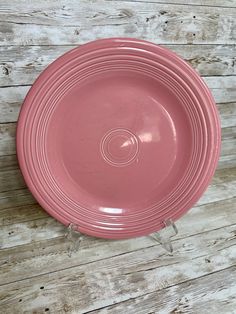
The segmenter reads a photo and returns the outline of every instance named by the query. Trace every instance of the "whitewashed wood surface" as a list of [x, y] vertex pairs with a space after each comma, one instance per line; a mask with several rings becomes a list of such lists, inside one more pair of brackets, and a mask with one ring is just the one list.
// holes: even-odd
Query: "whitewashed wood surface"
[[[236, 0], [90, 0], [39, 1], [33, 0], [0, 0], [0, 314], [31, 313], [105, 313], [113, 314], [194, 313], [236, 313], [236, 103]], [[65, 238], [65, 227], [47, 215], [30, 194], [24, 182], [17, 163], [15, 148], [16, 123], [22, 102], [31, 85], [42, 70], [57, 57], [76, 46], [98, 38], [119, 36], [135, 37], [152, 41], [170, 48], [184, 58], [201, 74], [213, 93], [221, 116], [222, 132], [222, 150], [218, 168], [210, 186], [196, 206], [177, 222], [179, 233], [173, 241], [174, 253], [170, 255], [151, 237], [120, 241], [110, 241], [83, 236], [80, 250], [68, 256], [69, 241]]]

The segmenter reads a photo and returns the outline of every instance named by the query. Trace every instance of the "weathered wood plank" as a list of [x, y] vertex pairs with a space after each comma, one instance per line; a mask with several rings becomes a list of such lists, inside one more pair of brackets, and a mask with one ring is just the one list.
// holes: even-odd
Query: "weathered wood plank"
[[[232, 126], [232, 122], [235, 117], [236, 90], [236, 76], [217, 76], [213, 77], [205, 77], [204, 79], [211, 90], [216, 101], [221, 109], [222, 113], [222, 119], [223, 127]], [[16, 122], [21, 105], [30, 87], [31, 86], [14, 86], [12, 87], [8, 87], [0, 88], [0, 113], [1, 111], [0, 119], [0, 123]], [[231, 126], [226, 124], [230, 118]], [[225, 103], [227, 108], [224, 110]], [[236, 125], [236, 122], [233, 124]]]
[[211, 87], [213, 88], [210, 88], [215, 100], [217, 99], [217, 102], [226, 102], [224, 103], [230, 102], [234, 102], [236, 98], [236, 88], [234, 87], [224, 88], [226, 89], [221, 88], [217, 88]]
[[235, 139], [236, 137], [236, 126], [232, 126], [230, 127], [222, 128], [221, 130], [222, 138], [226, 140], [231, 139]]
[[215, 100], [217, 103], [221, 103], [234, 102], [236, 98], [236, 90], [235, 86], [236, 80], [236, 76], [231, 77], [231, 76], [224, 77], [220, 76], [221, 77], [205, 77], [204, 79], [211, 91], [213, 95]]
[[226, 169], [216, 169], [215, 173], [211, 181], [211, 185], [214, 185], [221, 184], [234, 181], [236, 177], [236, 167], [232, 168]]
[[236, 143], [235, 139], [229, 139], [223, 140], [222, 138], [221, 149], [221, 157], [224, 156], [222, 157], [226, 156], [230, 156], [228, 155], [234, 156], [236, 151]]
[[[13, 165], [13, 169], [7, 170], [9, 169], [0, 169], [0, 192], [8, 191], [25, 188], [26, 186], [22, 176], [22, 174], [18, 167], [16, 169]], [[4, 163], [4, 154], [7, 154], [10, 152], [13, 154], [15, 153], [15, 130], [16, 126], [15, 123], [10, 123], [6, 124], [0, 124], [0, 135], [1, 133], [0, 142], [0, 149], [1, 163]], [[221, 156], [231, 156], [231, 159], [228, 158], [228, 162], [231, 165], [229, 166], [236, 165], [235, 155], [234, 155], [236, 147], [236, 126], [234, 127], [224, 128], [222, 131], [222, 147]], [[10, 167], [10, 160], [8, 154], [6, 157], [6, 162]], [[14, 166], [16, 162], [14, 157], [12, 160]], [[222, 161], [225, 161], [224, 157]], [[225, 162], [225, 168], [227, 165]], [[222, 163], [220, 159], [221, 165]]]
[[[0, 210], [14, 207], [24, 205], [35, 204], [36, 202], [32, 195], [29, 191], [28, 189], [18, 189], [20, 190], [15, 190], [3, 192], [0, 192]], [[225, 166], [226, 162], [228, 166], [235, 166], [235, 157], [236, 155], [230, 155], [228, 156], [223, 156], [222, 159], [222, 163], [219, 164], [220, 168], [224, 168], [223, 171], [226, 172]], [[232, 149], [231, 144], [229, 144], [229, 151], [233, 150]], [[233, 172], [230, 167], [229, 171], [233, 173]], [[31, 220], [30, 216], [29, 215], [29, 220]], [[220, 191], [216, 191], [217, 194]], [[214, 181], [216, 177], [215, 175], [214, 179]], [[224, 187], [223, 192], [225, 189]]]
[[236, 154], [232, 155], [221, 156], [221, 157], [218, 163], [218, 167], [219, 169], [223, 169], [233, 167], [236, 165]]
[[[15, 123], [10, 123], [8, 124], [0, 124], [1, 137], [0, 138], [0, 174], [0, 192], [3, 192], [21, 189], [25, 188], [26, 186], [23, 178], [21, 172], [16, 164], [15, 155], [12, 159], [7, 154], [5, 162], [4, 160], [4, 156], [1, 156], [7, 152], [15, 153]], [[222, 129], [222, 145], [221, 156], [219, 164], [220, 168], [224, 166], [227, 167], [227, 165], [231, 166], [236, 165], [235, 150], [236, 152], [236, 127], [232, 127], [228, 128]], [[1, 165], [6, 165], [6, 169], [1, 169]], [[229, 158], [225, 158], [226, 155]], [[10, 166], [13, 169], [9, 169]], [[0, 201], [1, 199], [1, 193], [0, 195]]]
[[160, 314], [173, 313], [196, 313], [200, 314], [209, 313], [214, 313], [217, 309], [217, 313], [231, 314], [236, 313], [236, 289], [235, 285], [236, 267], [232, 266], [230, 268], [180, 284], [172, 287], [154, 292], [143, 296], [113, 305], [100, 310], [89, 312], [91, 314], [119, 314], [121, 313], [136, 314], [156, 313]]
[[175, 43], [182, 44], [190, 43], [199, 44], [203, 43], [212, 44], [234, 44], [236, 35], [235, 30], [236, 18], [236, 10], [232, 8], [217, 7], [213, 7], [195, 6], [163, 4], [155, 3], [130, 2], [116, 1], [109, 5], [109, 2], [103, 1], [89, 2], [85, 0], [77, 1], [66, 2], [66, 6], [63, 1], [51, 2], [44, 1], [45, 5], [36, 3], [36, 1], [25, 4], [24, 2], [16, 2], [16, 7], [13, 4], [5, 5], [0, 12], [0, 27], [1, 31], [0, 36], [0, 45], [46, 45], [79, 44], [93, 40], [97, 38], [112, 37], [134, 37], [141, 38], [160, 43], [171, 44]]
[[[46, 223], [46, 228], [42, 231], [42, 223], [36, 221], [30, 225], [36, 229], [32, 236], [30, 243], [0, 250], [0, 275], [2, 282], [9, 282], [38, 275], [49, 272], [84, 264], [90, 262], [108, 258], [129, 252], [159, 245], [150, 237], [145, 237], [134, 239], [118, 241], [112, 241], [83, 236], [81, 244], [81, 248], [78, 252], [74, 252], [71, 259], [68, 255], [68, 249], [70, 244], [64, 236], [66, 229], [62, 227], [59, 223], [53, 224], [50, 217], [51, 223]], [[217, 229], [225, 227], [236, 220], [234, 207], [235, 199], [231, 199], [196, 207], [190, 211], [190, 214], [184, 216], [176, 223], [179, 229], [179, 233], [174, 240], [187, 238], [192, 235], [197, 234], [201, 234], [210, 230], [215, 229], [218, 236], [211, 242], [214, 250], [215, 245], [224, 242], [226, 237], [221, 237]], [[7, 237], [16, 239], [18, 230], [13, 226], [9, 226]], [[40, 234], [41, 240], [35, 242], [35, 236], [37, 229]], [[174, 250], [178, 250], [174, 241]], [[15, 244], [19, 244], [18, 239]]]
[[4, 237], [1, 241], [1, 246], [0, 244], [1, 249], [9, 248], [15, 245], [20, 245], [29, 243], [32, 241], [40, 241], [49, 238], [49, 239], [58, 237], [64, 235], [66, 228], [60, 223], [56, 221], [48, 216], [47, 218], [39, 219], [11, 225], [6, 225], [1, 227], [1, 233]]
[[[121, 241], [110, 241], [83, 236], [80, 251], [68, 256], [69, 241], [64, 238], [65, 227], [48, 216], [35, 201], [25, 186], [19, 171], [15, 154], [15, 124], [5, 122], [15, 122], [24, 97], [30, 86], [8, 87], [14, 85], [30, 85], [47, 64], [73, 46], [99, 37], [116, 36], [126, 36], [137, 37], [165, 44], [184, 57], [201, 75], [210, 76], [206, 80], [217, 100], [222, 122], [222, 150], [219, 168], [236, 165], [236, 85], [235, 72], [236, 8], [236, 2], [232, 0], [221, 1], [217, 0], [171, 0], [167, 2], [163, 0], [150, 0], [75, 1], [20, 1], [14, 0], [0, 5], [0, 79], [0, 86], [6, 86], [0, 90], [0, 124], [0, 155], [0, 247], [0, 287], [0, 312], [6, 313], [81, 313], [92, 311], [97, 314], [99, 308], [104, 307], [101, 313], [192, 313], [218, 312], [223, 313], [234, 313], [236, 305], [234, 280], [236, 259], [236, 214], [235, 210], [236, 198], [235, 169], [217, 170], [211, 185], [198, 204], [176, 223], [180, 231], [173, 243], [175, 252], [171, 257], [150, 237]], [[23, 47], [17, 44], [33, 45]], [[56, 47], [50, 45], [66, 45]]]
[[222, 128], [235, 126], [236, 124], [236, 102], [232, 102], [234, 103], [219, 103], [218, 102], [217, 107], [219, 111], [221, 122], [221, 126]]
[[235, 54], [235, 50], [234, 46], [230, 46], [206, 45], [164, 45], [168, 48], [174, 51], [188, 62], [203, 76], [211, 76], [232, 75], [236, 73]]
[[16, 224], [28, 221], [30, 221], [38, 219], [46, 218], [49, 216], [48, 215], [45, 210], [43, 210], [41, 206], [38, 204], [28, 204], [30, 205], [25, 204], [25, 205], [16, 206], [9, 208], [0, 209], [0, 226], [5, 226], [13, 224]]
[[[6, 207], [0, 208], [0, 226], [5, 225], [17, 224], [20, 223], [30, 221], [41, 218], [47, 218], [48, 214], [42, 209], [41, 210], [41, 206], [37, 204], [33, 204], [27, 205], [27, 201], [26, 199], [26, 203], [22, 205], [18, 206], [17, 205], [10, 207], [4, 208]], [[211, 185], [224, 184], [225, 182], [229, 182], [233, 180], [234, 180], [235, 174], [235, 169], [225, 169], [224, 167], [224, 170], [217, 170], [213, 179]], [[212, 192], [212, 190], [208, 193], [214, 193], [214, 189]]]
[[6, 155], [4, 156], [0, 156], [0, 172], [4, 170], [8, 170], [17, 169], [19, 168], [17, 159], [16, 155]]
[[[65, 228], [59, 223], [49, 217], [47, 218], [31, 221], [27, 220], [23, 223], [17, 223], [10, 226], [8, 225], [0, 227], [0, 238], [2, 239], [1, 248], [9, 248], [18, 245], [28, 244], [32, 241], [38, 241], [60, 236], [64, 235]], [[230, 199], [236, 197], [236, 185], [235, 174], [236, 168], [233, 169], [223, 170], [218, 172], [222, 175], [217, 177], [215, 177], [212, 185], [209, 186], [207, 190], [202, 197], [198, 202], [198, 208], [200, 205], [204, 205], [223, 200]], [[12, 231], [16, 230], [18, 231], [11, 234], [9, 234], [9, 230]], [[202, 227], [205, 227], [204, 218], [202, 222]], [[221, 216], [221, 220], [224, 214], [224, 211]], [[209, 221], [206, 222], [209, 224]]]
[[29, 191], [28, 189], [21, 189], [19, 190], [11, 190], [13, 191], [0, 192], [0, 210], [2, 209], [9, 208], [17, 206], [25, 205], [30, 204], [35, 204], [36, 202], [32, 195]]
[[[18, 169], [16, 158], [15, 156], [1, 156], [1, 161], [0, 165], [2, 165], [5, 167], [13, 167], [13, 170], [6, 168], [6, 171], [1, 172], [0, 176], [0, 180], [1, 184], [0, 187], [1, 191], [5, 191], [9, 190], [20, 189], [25, 186], [23, 179], [22, 181], [22, 176]], [[230, 166], [235, 165], [236, 160], [235, 155], [230, 155], [231, 153], [235, 153], [236, 146], [235, 133], [236, 132], [232, 132], [232, 127], [229, 132], [226, 132], [228, 129], [223, 130], [223, 139], [225, 134], [226, 140], [223, 141], [222, 146], [222, 155], [220, 163], [221, 169], [227, 162]], [[7, 147], [14, 147], [14, 141], [15, 143], [14, 134], [14, 128], [15, 128], [14, 124], [1, 125], [7, 127], [6, 131], [7, 136], [3, 136], [4, 144], [6, 143]], [[8, 207], [10, 207], [7, 201], [9, 199], [4, 193], [0, 200]], [[11, 207], [12, 205], [11, 201], [12, 197], [10, 193], [10, 201]], [[13, 127], [13, 131], [8, 128]], [[9, 134], [12, 134], [10, 138]], [[0, 145], [2, 148], [4, 145]], [[227, 158], [228, 155], [231, 158]], [[31, 196], [30, 198], [29, 198], [31, 203]], [[7, 141], [5, 140], [7, 137]], [[3, 130], [4, 128], [0, 129]], [[230, 139], [227, 138], [230, 137]], [[20, 193], [21, 196], [21, 190]], [[1, 144], [1, 139], [0, 143]]]
[[202, 6], [206, 6], [213, 7], [211, 6], [222, 7], [226, 7], [235, 8], [236, 6], [236, 4], [234, 0], [227, 0], [222, 2], [221, 0], [203, 0], [205, 1], [199, 0], [150, 0], [106, 0], [111, 2], [113, 1], [117, 1], [122, 2], [120, 1], [127, 2], [141, 2], [149, 4], [152, 3], [163, 3], [168, 5], [170, 4], [183, 5]]
[[25, 183], [22, 175], [20, 169], [15, 169], [11, 170], [6, 170], [0, 171], [0, 192], [9, 191], [26, 188], [26, 184]]
[[[92, 12], [88, 12], [88, 9], [99, 10], [100, 16], [99, 22], [104, 12], [104, 7], [105, 5], [108, 13], [107, 16], [114, 23], [113, 19], [131, 17], [129, 13], [121, 15], [109, 15], [110, 12], [116, 12], [119, 8], [130, 7], [140, 9], [142, 13], [147, 12], [152, 8], [155, 9], [166, 9], [166, 12], [161, 11], [161, 15], [166, 14], [168, 9], [170, 10], [175, 9], [177, 12], [180, 8], [185, 12], [191, 12], [194, 14], [200, 12], [209, 13], [209, 11], [213, 13], [223, 10], [227, 12], [235, 12], [236, 5], [234, 0], [227, 0], [222, 3], [220, 0], [209, 0], [205, 1], [197, 0], [170, 0], [166, 2], [165, 0], [153, 0], [155, 1], [145, 0], [141, 1], [137, 0], [121, 0], [112, 1], [114, 5], [111, 5], [110, 1], [98, 1], [96, 0], [89, 3], [85, 0], [75, 1], [77, 0], [69, 0], [66, 5], [63, 0], [56, 1], [56, 2], [44, 0], [39, 3], [35, 0], [31, 1], [24, 0], [20, 2], [16, 0], [14, 0], [9, 3], [4, 3], [0, 9], [0, 15], [3, 21], [8, 21], [18, 23], [26, 23], [48, 25], [68, 25], [73, 26], [76, 22], [82, 24], [86, 18], [91, 16], [96, 20], [97, 16], [93, 16]], [[208, 6], [209, 4], [211, 8], [204, 8], [204, 6]], [[78, 21], [79, 17], [84, 19]], [[200, 7], [191, 6], [191, 4], [198, 6]], [[227, 9], [228, 6], [231, 10]], [[82, 13], [86, 13], [83, 16]]]
[[[7, 169], [10, 167], [18, 168], [17, 165], [17, 161], [15, 156], [16, 152], [15, 147], [15, 123], [9, 124], [0, 124], [0, 169]], [[235, 133], [230, 134], [228, 128], [225, 128], [225, 132], [223, 128], [221, 155], [219, 165], [222, 169], [223, 166], [228, 167], [236, 164], [235, 154], [236, 150], [236, 142]], [[231, 128], [235, 126], [236, 116], [232, 115], [228, 114], [230, 115], [225, 115], [221, 116], [221, 120], [222, 126], [230, 125]], [[8, 172], [9, 176], [10, 176], [11, 172]], [[13, 156], [9, 156], [10, 153]]]
[[[2, 130], [2, 135], [0, 134], [0, 168], [3, 169], [3, 167], [12, 167], [16, 168], [16, 162], [15, 155], [9, 156], [5, 154], [16, 154], [15, 147], [15, 133], [14, 135], [15, 125], [13, 124], [0, 124], [0, 133]], [[231, 167], [236, 165], [236, 139], [233, 134], [230, 138], [225, 138], [227, 139], [222, 138], [221, 156], [219, 162], [219, 167], [224, 168]], [[230, 115], [230, 113], [228, 117], [224, 116], [221, 120], [223, 125], [230, 123], [229, 125], [235, 125], [236, 116]], [[7, 173], [10, 175], [12, 172]], [[7, 126], [7, 128], [4, 127]]]
[[[85, 265], [77, 266], [60, 271], [42, 275], [5, 285], [0, 287], [1, 295], [0, 305], [4, 313], [20, 313], [23, 308], [25, 313], [40, 312], [47, 308], [56, 313], [63, 313], [65, 306], [71, 306], [71, 309], [76, 310], [82, 313], [93, 310], [119, 302], [138, 297], [146, 293], [150, 293], [167, 288], [171, 286], [222, 270], [235, 265], [236, 251], [235, 225], [230, 227], [221, 229], [190, 237], [187, 239], [180, 239], [175, 241], [175, 255], [171, 256], [162, 250], [158, 245], [156, 250], [152, 247], [128, 253], [104, 260], [90, 263]], [[65, 287], [70, 287], [70, 289], [65, 289]], [[78, 295], [78, 288], [80, 292]]]
[[[58, 57], [76, 46], [12, 46], [7, 47], [0, 47], [0, 67], [3, 71], [0, 71], [0, 86], [21, 85], [32, 84], [37, 77], [42, 71], [48, 65]], [[226, 46], [230, 48], [229, 49], [229, 55], [230, 53], [231, 46]]]
[[235, 222], [236, 217], [233, 211], [235, 212], [236, 197], [229, 199], [223, 199], [219, 201], [214, 201], [204, 205], [198, 206], [193, 207], [190, 211], [179, 220], [176, 223], [179, 230], [177, 237], [182, 238], [187, 237], [192, 234], [202, 233], [209, 230], [220, 228], [224, 226], [230, 225]]
[[17, 121], [20, 108], [23, 101], [30, 87], [31, 86], [17, 86], [13, 87], [9, 87], [1, 88], [0, 91], [0, 123], [10, 122], [14, 122]]
[[[8, 47], [0, 47], [0, 86], [21, 85], [32, 84], [37, 77], [42, 71], [49, 64], [61, 55], [75, 47], [76, 46], [10, 46]], [[200, 45], [166, 45], [166, 46], [180, 55], [194, 67], [200, 74], [209, 76], [232, 75], [236, 74], [236, 63], [235, 50], [233, 46]], [[14, 95], [10, 94], [8, 96], [14, 99]]]
[[9, 123], [5, 124], [0, 124], [0, 156], [7, 155], [12, 155], [16, 153], [15, 144], [15, 137], [16, 127], [16, 123]]
[[210, 89], [231, 89], [229, 90], [235, 89], [236, 76], [232, 76], [222, 77], [223, 76], [216, 77], [212, 77], [208, 76], [210, 77], [203, 77], [203, 78], [207, 84]]
[[[231, 182], [225, 183], [222, 184], [222, 183], [214, 185], [210, 185], [207, 190], [200, 199], [197, 204], [200, 205], [210, 203], [214, 201], [216, 201], [225, 199], [236, 196], [235, 195], [236, 191], [235, 183], [236, 185], [236, 180]], [[228, 190], [231, 189], [231, 191]], [[219, 192], [220, 194], [220, 195], [218, 194]]]

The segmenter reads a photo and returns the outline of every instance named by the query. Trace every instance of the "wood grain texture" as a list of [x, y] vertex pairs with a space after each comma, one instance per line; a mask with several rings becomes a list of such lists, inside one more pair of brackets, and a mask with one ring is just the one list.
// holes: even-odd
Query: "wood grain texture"
[[[228, 0], [224, 1], [218, 0], [150, 0], [106, 0], [109, 1], [119, 1], [119, 2], [123, 1], [124, 3], [127, 2], [135, 2], [152, 3], [162, 3], [167, 5], [171, 4], [180, 5], [202, 6], [217, 7], [224, 7], [235, 8], [236, 6], [236, 4], [234, 0]], [[194, 11], [194, 6], [193, 9]]]
[[229, 127], [234, 127], [236, 124], [236, 102], [232, 102], [234, 103], [218, 103], [217, 106], [220, 116], [221, 122], [221, 126], [222, 128]]
[[[136, 298], [144, 293], [149, 293], [170, 287], [175, 284], [179, 284], [235, 265], [236, 251], [235, 224], [233, 226], [191, 237], [187, 240], [181, 239], [175, 241], [175, 257], [171, 256], [159, 248], [155, 249], [151, 247], [136, 251], [123, 254], [104, 260], [90, 263], [51, 273], [11, 283], [0, 287], [1, 294], [3, 300], [0, 300], [1, 308], [5, 313], [16, 313], [23, 310], [25, 313], [40, 312], [45, 309], [45, 303], [53, 312], [62, 313], [66, 304], [81, 313], [102, 307], [112, 305], [114, 301], [122, 302], [131, 298]], [[227, 241], [218, 242], [213, 249], [209, 249], [212, 245], [218, 235], [228, 239]], [[77, 289], [81, 289], [79, 295]]]
[[[19, 223], [26, 222], [41, 218], [49, 218], [45, 211], [41, 210], [41, 207], [37, 204], [32, 204], [32, 198], [28, 198], [29, 205], [26, 199], [24, 205], [21, 204], [17, 205], [10, 204], [7, 207], [4, 203], [0, 208], [0, 226], [4, 226], [8, 225], [9, 229], [11, 227], [9, 225]], [[226, 183], [233, 185], [235, 176], [235, 168], [231, 168], [227, 169], [224, 168], [223, 170], [220, 169], [216, 171], [216, 173], [212, 181], [212, 183], [207, 192], [205, 192], [209, 194], [207, 198], [212, 200], [208, 203], [209, 205], [213, 202], [221, 201], [224, 202], [224, 197], [223, 199], [219, 198], [218, 194], [224, 191]], [[225, 199], [229, 199], [230, 206], [234, 207], [234, 199], [232, 199], [236, 194], [234, 194], [234, 188], [228, 196], [227, 192], [225, 195]], [[199, 201], [199, 205], [204, 205], [206, 201], [202, 200]], [[16, 190], [20, 193], [25, 190]], [[215, 197], [211, 195], [215, 193]], [[227, 206], [228, 209], [229, 204], [225, 201], [228, 205]], [[222, 214], [219, 218], [222, 219]], [[19, 238], [20, 240], [20, 234], [18, 234]], [[221, 202], [219, 206], [222, 206]], [[204, 226], [203, 222], [202, 224], [203, 228]], [[203, 219], [203, 217], [200, 218]]]
[[15, 142], [16, 124], [17, 123], [8, 123], [6, 124], [0, 124], [0, 156], [8, 155], [12, 155], [16, 153]]
[[0, 118], [0, 123], [16, 122], [18, 118], [19, 111], [23, 101], [30, 87], [31, 86], [19, 86], [15, 87], [9, 87], [1, 88], [0, 91], [0, 109], [1, 113]]
[[[1, 229], [0, 227], [1, 248], [4, 249], [0, 254], [1, 258], [0, 278], [10, 281], [11, 275], [14, 279], [36, 275], [36, 266], [38, 262], [39, 268], [37, 274], [62, 269], [71, 265], [85, 263], [92, 260], [103, 259], [130, 251], [153, 245], [153, 240], [148, 238], [114, 242], [112, 241], [100, 240], [92, 238], [83, 238], [81, 251], [75, 253], [74, 258], [68, 261], [68, 243], [64, 236], [66, 229], [59, 223], [49, 217], [41, 209], [39, 214], [39, 205], [34, 205], [30, 206], [20, 206], [12, 210], [12, 215], [9, 208], [9, 217], [6, 213], [6, 210], [1, 210], [0, 215]], [[205, 195], [199, 202], [198, 206], [194, 208], [177, 223], [180, 232], [176, 238], [184, 238], [194, 234], [200, 234], [209, 230], [229, 225], [236, 220], [235, 204], [236, 194], [235, 173], [236, 169], [230, 169], [226, 170], [218, 170], [212, 183]], [[17, 260], [17, 269], [15, 263], [8, 263], [8, 261]], [[19, 266], [21, 271], [17, 272]]]
[[[1, 234], [4, 238], [8, 238], [12, 245], [11, 247], [6, 247], [2, 241], [3, 248], [0, 252], [0, 276], [3, 283], [11, 282], [60, 270], [74, 266], [83, 265], [93, 261], [103, 260], [128, 252], [135, 251], [150, 247], [156, 246], [160, 249], [159, 244], [150, 237], [145, 237], [136, 239], [116, 241], [112, 241], [83, 236], [79, 252], [74, 252], [71, 259], [68, 255], [69, 242], [64, 236], [67, 230], [60, 224], [49, 217], [48, 219], [36, 219], [30, 223], [21, 223], [21, 229], [19, 228], [20, 224], [10, 225]], [[222, 228], [222, 231], [236, 219], [236, 215], [232, 205], [235, 203], [236, 196], [233, 198], [195, 207], [185, 216], [180, 219], [176, 224], [179, 229], [179, 233], [174, 240], [185, 239], [188, 243], [188, 237], [196, 235], [200, 235], [211, 230], [218, 230]], [[226, 241], [218, 233], [213, 242], [217, 243]], [[34, 210], [38, 208], [34, 207], [28, 210], [28, 214]], [[174, 249], [176, 252], [176, 245], [174, 241]], [[212, 220], [213, 215], [217, 216]], [[214, 233], [216, 235], [218, 231]]]
[[236, 313], [236, 300], [235, 296], [236, 292], [235, 283], [236, 267], [233, 266], [225, 270], [219, 271], [212, 274], [203, 276], [194, 280], [189, 281], [164, 289], [143, 295], [143, 296], [106, 307], [100, 310], [91, 311], [90, 314], [118, 314], [122, 313], [137, 314], [144, 314], [149, 313], [164, 314], [169, 313], [173, 314], [184, 313], [199, 313], [197, 314], [214, 313], [217, 308], [217, 313], [232, 314]]
[[27, 188], [25, 188], [23, 189], [11, 190], [3, 192], [0, 192], [0, 210], [2, 209], [29, 204], [35, 204], [36, 202], [32, 195]]
[[16, 155], [3, 155], [5, 156], [0, 156], [0, 171], [7, 170], [18, 169], [18, 163]]
[[20, 171], [20, 169], [15, 169], [17, 170], [5, 170], [0, 172], [0, 192], [15, 190], [19, 189], [26, 188], [26, 186], [24, 180]]
[[9, 230], [11, 228], [10, 225], [14, 224], [18, 224], [23, 222], [30, 221], [43, 218], [47, 218], [49, 216], [48, 215], [45, 210], [43, 210], [41, 206], [38, 204], [25, 204], [23, 205], [16, 206], [12, 206], [9, 208], [1, 208], [0, 211], [0, 226], [8, 226]]
[[79, 44], [99, 38], [120, 36], [141, 38], [163, 44], [187, 44], [191, 43], [198, 44], [234, 44], [236, 35], [235, 28], [236, 18], [236, 9], [234, 8], [197, 6], [164, 4], [154, 3], [130, 2], [116, 1], [112, 2], [102, 1], [70, 0], [66, 4], [62, 1], [43, 1], [38, 3], [34, 2], [17, 1], [15, 0], [5, 4], [0, 13], [0, 45], [64, 45]]
[[[226, 119], [228, 119], [228, 116], [231, 116], [231, 121], [235, 116], [236, 90], [236, 76], [210, 76], [208, 77], [204, 77], [205, 82], [206, 82], [213, 94], [216, 103], [221, 104], [220, 107], [223, 109], [224, 104], [227, 103], [227, 109], [222, 116], [223, 121], [228, 111], [228, 115]], [[1, 109], [0, 123], [5, 123], [14, 122], [17, 120], [20, 108], [25, 97], [30, 87], [31, 86], [13, 86], [9, 87], [0, 88], [0, 111]], [[227, 126], [224, 120], [224, 127], [228, 127]], [[233, 125], [236, 125], [236, 118], [235, 120]], [[0, 151], [3, 150], [0, 145]], [[11, 128], [11, 125], [8, 127]]]
[[[70, 46], [19, 46], [0, 47], [0, 86], [25, 85], [32, 84], [45, 67], [61, 55], [77, 46], [75, 44]], [[215, 45], [164, 45], [168, 48], [174, 51], [191, 64], [201, 75], [206, 76], [236, 75], [236, 62], [235, 50], [233, 46], [225, 45], [221, 46]], [[10, 98], [13, 102], [17, 95], [17, 90], [14, 90], [14, 94], [6, 95], [3, 101]]]
[[[232, 0], [100, 0], [61, 0], [55, 1], [14, 0], [0, 2], [0, 313], [7, 314], [35, 313], [108, 314], [125, 313], [129, 314], [226, 313], [236, 313], [236, 290], [235, 286], [236, 266], [236, 81], [236, 1]], [[169, 254], [150, 236], [136, 239], [113, 241], [82, 236], [79, 251], [68, 254], [71, 243], [65, 236], [67, 229], [48, 215], [36, 201], [26, 187], [18, 166], [15, 145], [16, 122], [23, 101], [31, 85], [45, 67], [63, 53], [85, 42], [99, 38], [122, 36], [142, 38], [166, 46], [181, 56], [200, 73], [213, 93], [220, 114], [222, 130], [222, 149], [217, 171], [208, 189], [196, 205], [176, 223], [179, 232], [173, 240], [174, 254]]]

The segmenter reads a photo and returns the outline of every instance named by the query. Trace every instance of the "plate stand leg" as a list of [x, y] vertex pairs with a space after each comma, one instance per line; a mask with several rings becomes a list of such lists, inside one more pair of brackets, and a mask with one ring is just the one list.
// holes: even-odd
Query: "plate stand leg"
[[[165, 227], [160, 231], [159, 232], [155, 232], [152, 236], [156, 241], [162, 245], [162, 246], [167, 252], [172, 253], [173, 251], [173, 247], [170, 239], [178, 234], [178, 230], [172, 219], [168, 219], [164, 221], [164, 223]], [[166, 233], [165, 235], [162, 233]]]
[[67, 239], [68, 239], [70, 244], [68, 250], [68, 256], [71, 257], [72, 253], [76, 252], [79, 250], [80, 244], [82, 237], [81, 232], [80, 234], [78, 225], [71, 223], [70, 223], [67, 229], [67, 231], [65, 235]]

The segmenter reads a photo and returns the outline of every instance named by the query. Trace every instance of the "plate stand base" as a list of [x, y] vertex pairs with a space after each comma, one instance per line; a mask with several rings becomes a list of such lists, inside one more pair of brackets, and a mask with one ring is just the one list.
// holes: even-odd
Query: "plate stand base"
[[[170, 239], [178, 234], [178, 230], [176, 226], [172, 220], [168, 219], [163, 222], [165, 227], [160, 231], [152, 234], [151, 235], [152, 238], [162, 245], [162, 246], [167, 252], [172, 253], [173, 251], [173, 247]], [[70, 223], [67, 229], [66, 235], [65, 235], [68, 240], [69, 240], [68, 255], [70, 258], [73, 253], [78, 251], [80, 246], [80, 243], [82, 239], [82, 235], [79, 231], [79, 226], [75, 224], [71, 223]]]
[[68, 240], [69, 240], [68, 255], [70, 258], [72, 254], [72, 253], [76, 252], [79, 250], [81, 239], [82, 241], [82, 234], [77, 230], [79, 230], [79, 226], [75, 224], [71, 223], [70, 223], [67, 229], [67, 231], [65, 235]]
[[168, 219], [163, 222], [165, 227], [161, 230], [158, 232], [153, 233], [151, 236], [154, 239], [159, 243], [162, 245], [162, 246], [167, 252], [172, 253], [173, 251], [173, 247], [170, 239], [178, 234], [178, 230], [175, 224], [172, 220], [173, 219]]

